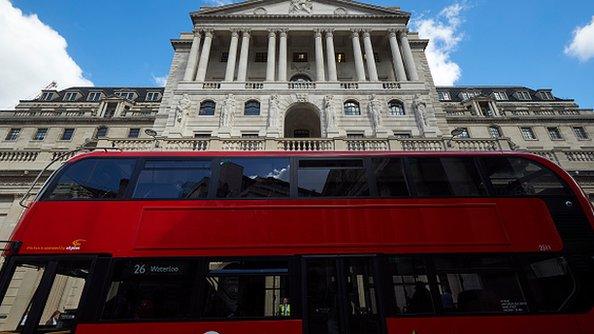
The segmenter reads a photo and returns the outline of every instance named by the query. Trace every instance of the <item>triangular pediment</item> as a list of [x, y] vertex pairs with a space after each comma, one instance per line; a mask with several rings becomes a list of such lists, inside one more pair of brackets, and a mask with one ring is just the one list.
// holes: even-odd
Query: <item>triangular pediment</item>
[[344, 0], [253, 0], [234, 4], [216, 7], [204, 7], [199, 11], [192, 13], [192, 15], [206, 16], [227, 15], [233, 16], [234, 15], [242, 16], [249, 15], [255, 15], [259, 16], [272, 15], [276, 16], [281, 15], [335, 15], [339, 16], [348, 15], [389, 15], [408, 16], [410, 13], [403, 12], [395, 7], [384, 7], [352, 1]]

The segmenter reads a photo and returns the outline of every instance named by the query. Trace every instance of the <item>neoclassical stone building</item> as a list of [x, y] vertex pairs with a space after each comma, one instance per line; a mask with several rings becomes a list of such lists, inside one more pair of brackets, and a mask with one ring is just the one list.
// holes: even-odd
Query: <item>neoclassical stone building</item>
[[[556, 97], [550, 89], [535, 90], [525, 87], [435, 87], [424, 51], [429, 42], [408, 29], [410, 14], [396, 7], [384, 7], [344, 0], [255, 0], [218, 7], [204, 7], [190, 14], [192, 26], [171, 42], [174, 52], [165, 88], [117, 87], [74, 87], [59, 91], [44, 89], [36, 99], [21, 101], [15, 110], [0, 111], [0, 238], [7, 239], [21, 212], [18, 202], [37, 173], [54, 158], [91, 140], [96, 146], [120, 148], [126, 150], [358, 150], [526, 150], [542, 155], [558, 163], [573, 174], [591, 197], [594, 193], [594, 114], [591, 109], [581, 109], [573, 100]], [[59, 162], [50, 167], [48, 173], [59, 166]]]

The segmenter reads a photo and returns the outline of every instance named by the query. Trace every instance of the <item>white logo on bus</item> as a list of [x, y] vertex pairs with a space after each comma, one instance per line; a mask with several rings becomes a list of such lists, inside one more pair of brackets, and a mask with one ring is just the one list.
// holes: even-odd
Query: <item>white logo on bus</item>
[[208, 331], [203, 334], [221, 334], [215, 331]]

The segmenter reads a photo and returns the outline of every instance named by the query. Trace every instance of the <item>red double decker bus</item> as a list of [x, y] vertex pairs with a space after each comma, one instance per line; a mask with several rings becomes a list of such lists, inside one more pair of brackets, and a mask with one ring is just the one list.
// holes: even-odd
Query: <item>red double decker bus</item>
[[95, 152], [73, 157], [52, 176], [24, 214], [11, 239], [0, 278], [0, 333], [110, 333], [245, 334], [249, 333], [316, 334], [347, 334], [594, 333], [594, 217], [590, 203], [570, 175], [546, 159], [524, 153], [363, 153]]

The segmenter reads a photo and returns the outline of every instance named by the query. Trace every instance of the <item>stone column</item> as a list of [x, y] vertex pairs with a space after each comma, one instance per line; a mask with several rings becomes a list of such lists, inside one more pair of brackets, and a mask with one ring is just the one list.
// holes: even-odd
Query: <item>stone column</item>
[[363, 38], [364, 44], [367, 69], [370, 81], [379, 81], [377, 71], [374, 54], [369, 31], [363, 31]]
[[267, 63], [266, 72], [266, 81], [274, 81], [275, 77], [275, 71], [276, 61], [275, 57], [276, 55], [276, 30], [269, 30], [268, 41]]
[[248, 62], [249, 47], [250, 37], [250, 30], [244, 30], [242, 35], [242, 39], [240, 55], [239, 64], [238, 70], [237, 81], [244, 82], [246, 81], [247, 68]]
[[357, 76], [358, 81], [365, 81], [366, 79], [363, 58], [360, 43], [359, 34], [359, 30], [352, 30], [353, 55], [355, 62], [355, 68]]
[[393, 64], [397, 81], [405, 81], [407, 80], [404, 66], [397, 39], [397, 32], [394, 28], [389, 31], [389, 39], [392, 57]]
[[278, 70], [278, 76], [277, 81], [287, 81], [287, 30], [282, 28], [279, 32], [279, 47]]
[[323, 52], [322, 31], [316, 28], [314, 36], [315, 50], [316, 74], [316, 81], [321, 82], [325, 81], [325, 72], [324, 65]]
[[201, 53], [196, 76], [196, 81], [200, 82], [204, 82], [206, 74], [210, 54], [210, 50], [212, 42], [213, 36], [213, 31], [209, 29], [210, 30], [205, 30], [204, 42]]
[[337, 76], [335, 53], [333, 35], [333, 30], [326, 30], [326, 48], [328, 68], [328, 80], [334, 82], [338, 81]]
[[407, 36], [407, 32], [402, 32], [399, 34], [400, 38], [400, 46], [401, 46], [404, 59], [404, 62], [408, 76], [409, 80], [414, 81], [418, 81], [419, 79], [418, 73], [416, 67], [413, 56]]
[[231, 39], [229, 47], [227, 63], [225, 75], [225, 79], [223, 80], [230, 82], [234, 80], [235, 70], [237, 51], [239, 39], [239, 32], [236, 30], [231, 30]]
[[183, 81], [193, 81], [195, 78], [197, 68], [198, 58], [198, 53], [200, 48], [201, 38], [201, 30], [195, 30], [193, 39], [191, 47], [188, 58], [186, 69], [184, 74]]

